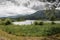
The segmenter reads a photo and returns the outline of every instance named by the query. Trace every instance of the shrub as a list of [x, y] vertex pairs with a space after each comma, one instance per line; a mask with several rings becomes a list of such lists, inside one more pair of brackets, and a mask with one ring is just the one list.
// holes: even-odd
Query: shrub
[[0, 19], [0, 25], [3, 25], [4, 23], [2, 19]]
[[12, 24], [11, 20], [9, 19], [5, 19], [4, 23], [5, 25], [9, 25]]
[[44, 23], [43, 22], [39, 22], [39, 25], [43, 25]]
[[38, 25], [38, 22], [34, 22], [35, 25]]
[[50, 19], [50, 21], [55, 21], [56, 17], [54, 16], [53, 15]]
[[46, 24], [42, 26], [36, 25], [28, 25], [24, 26], [26, 25], [21, 26], [17, 25], [10, 25], [4, 26], [6, 25], [0, 25], [0, 29], [1, 29], [6, 32], [10, 34], [11, 34], [19, 36], [35, 36], [33, 37], [37, 36], [35, 37], [45, 36], [49, 36], [60, 33], [60, 24], [53, 25], [47, 24]]
[[45, 32], [44, 36], [46, 34], [48, 36], [53, 35], [59, 33], [60, 33], [59, 29], [60, 31], [60, 28], [58, 27], [52, 27], [47, 30], [45, 30], [44, 34]]
[[0, 26], [2, 23], [1, 18], [0, 20]]
[[52, 25], [55, 24], [56, 24], [56, 23], [52, 21], [51, 23]]

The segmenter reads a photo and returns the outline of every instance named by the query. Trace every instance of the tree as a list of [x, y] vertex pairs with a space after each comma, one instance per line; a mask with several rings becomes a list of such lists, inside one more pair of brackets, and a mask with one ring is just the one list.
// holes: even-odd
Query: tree
[[49, 20], [53, 22], [54, 20], [55, 22], [56, 17], [55, 13], [56, 9], [55, 11], [56, 6], [54, 5], [50, 6], [52, 7], [46, 7], [46, 11], [44, 12], [46, 12], [46, 16]]

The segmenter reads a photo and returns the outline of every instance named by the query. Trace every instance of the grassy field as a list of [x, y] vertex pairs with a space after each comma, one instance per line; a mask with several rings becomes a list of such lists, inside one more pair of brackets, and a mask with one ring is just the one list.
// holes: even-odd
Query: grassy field
[[60, 40], [60, 34], [58, 34], [46, 37], [26, 37], [18, 36], [6, 33], [6, 32], [0, 30], [0, 40]]
[[55, 24], [53, 25], [49, 23], [45, 23], [44, 25], [0, 25], [0, 40], [60, 40], [60, 24]]
[[36, 37], [34, 36], [38, 37], [43, 36], [48, 36], [53, 35], [59, 33], [60, 33], [60, 24], [55, 24], [53, 25], [49, 24], [45, 24], [43, 25], [25, 25], [21, 26], [17, 25], [0, 25], [0, 30], [7, 32], [9, 34], [15, 35], [18, 36], [23, 36]]

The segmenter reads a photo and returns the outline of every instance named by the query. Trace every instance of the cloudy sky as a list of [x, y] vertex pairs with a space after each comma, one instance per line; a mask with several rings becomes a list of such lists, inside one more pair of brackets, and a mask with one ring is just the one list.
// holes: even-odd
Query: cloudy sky
[[0, 17], [7, 16], [12, 16], [19, 15], [23, 15], [32, 14], [36, 12], [37, 11], [46, 9], [45, 8], [46, 4], [51, 4], [48, 2], [42, 2], [38, 0], [0, 0]]

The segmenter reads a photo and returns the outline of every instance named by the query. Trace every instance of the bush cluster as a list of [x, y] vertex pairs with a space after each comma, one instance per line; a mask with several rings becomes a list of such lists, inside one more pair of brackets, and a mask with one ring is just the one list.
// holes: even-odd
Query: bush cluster
[[35, 25], [41, 25], [45, 24], [41, 21], [42, 22], [34, 22]]
[[1, 26], [0, 24], [0, 29], [1, 29], [6, 32], [10, 34], [16, 35], [19, 36], [37, 36], [35, 37], [40, 36], [49, 36], [60, 33], [60, 24], [53, 25], [55, 26], [48, 24], [46, 24], [42, 26], [36, 25], [30, 25], [24, 26], [12, 25], [5, 26], [3, 25]]
[[0, 25], [8, 25], [12, 24], [12, 21], [9, 19], [7, 18], [3, 20], [1, 18], [0, 21]]
[[53, 20], [51, 23], [52, 25], [56, 24]]
[[6, 19], [4, 22], [5, 25], [8, 25], [12, 24], [12, 23], [10, 19]]
[[35, 25], [38, 25], [38, 22], [34, 22]]
[[43, 25], [44, 23], [43, 22], [39, 22], [39, 25]]

